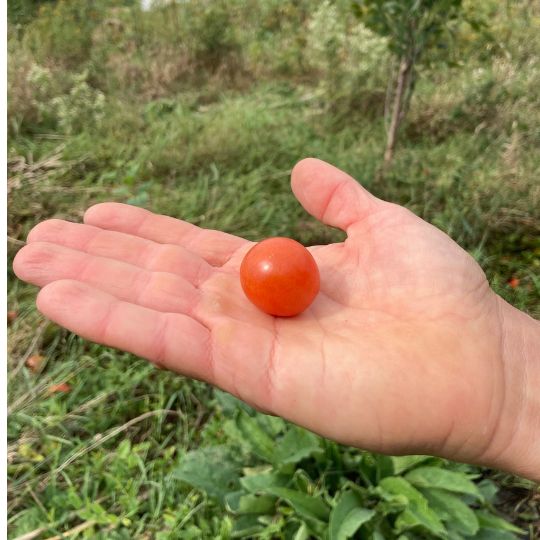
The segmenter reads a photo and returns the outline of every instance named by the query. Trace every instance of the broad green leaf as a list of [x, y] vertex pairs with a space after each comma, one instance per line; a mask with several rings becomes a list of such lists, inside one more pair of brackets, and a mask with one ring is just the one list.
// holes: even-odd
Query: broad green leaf
[[418, 464], [430, 459], [430, 456], [416, 455], [409, 455], [407, 456], [392, 456], [391, 459], [393, 466], [394, 474], [398, 475], [408, 470]]
[[238, 480], [240, 471], [239, 466], [235, 463], [226, 447], [222, 446], [209, 447], [202, 448], [189, 452], [182, 457], [179, 465], [173, 473], [173, 477], [189, 484], [194, 487], [205, 491], [209, 496], [214, 497], [222, 501], [226, 494], [238, 488]]
[[477, 486], [462, 473], [451, 471], [436, 467], [425, 466], [414, 469], [405, 475], [406, 480], [417, 487], [428, 488], [438, 488], [453, 492], [471, 495], [482, 501], [483, 497]]
[[525, 531], [510, 523], [504, 519], [500, 517], [482, 510], [477, 510], [476, 515], [482, 528], [487, 528], [497, 530], [510, 532], [518, 534], [525, 534]]
[[378, 484], [383, 478], [393, 475], [393, 466], [391, 458], [389, 456], [378, 454], [375, 455], [376, 467], [376, 479]]
[[436, 536], [442, 538], [446, 537], [446, 529], [435, 513], [427, 507], [422, 507], [415, 505], [410, 505], [412, 506], [401, 513], [398, 517], [395, 523], [395, 527], [399, 531], [407, 530], [411, 528], [420, 526], [426, 529]]
[[489, 503], [494, 503], [498, 492], [500, 488], [491, 480], [487, 479], [483, 479], [476, 485], [484, 498], [485, 501]]
[[266, 433], [267, 432], [271, 437], [275, 437], [285, 430], [287, 425], [285, 421], [281, 418], [277, 416], [266, 415], [261, 413], [257, 413], [256, 417], [259, 423]]
[[479, 522], [473, 510], [468, 506], [458, 497], [445, 491], [433, 488], [423, 490], [423, 494], [427, 499], [431, 508], [445, 521], [455, 530], [460, 533], [471, 536], [477, 533], [479, 529]]
[[293, 540], [309, 540], [310, 536], [309, 527], [305, 524], [307, 523], [302, 522], [300, 526], [294, 535]]
[[225, 505], [227, 510], [234, 514], [270, 514], [275, 511], [276, 497], [269, 495], [261, 495], [247, 494], [242, 491], [230, 492], [225, 497]]
[[276, 472], [268, 472], [270, 473], [254, 474], [244, 476], [240, 479], [240, 483], [248, 492], [255, 493], [266, 491], [270, 488], [275, 487], [286, 487], [291, 480], [290, 476], [281, 474]]
[[371, 519], [377, 513], [373, 510], [361, 507], [362, 502], [359, 496], [355, 493], [351, 491], [346, 491], [340, 497], [336, 505], [332, 510], [330, 515], [329, 530], [329, 540], [345, 540], [353, 536], [360, 527]]
[[276, 496], [284, 500], [291, 505], [300, 516], [308, 519], [322, 521], [327, 521], [330, 513], [329, 507], [326, 504], [320, 497], [314, 497], [298, 491], [286, 488], [278, 487], [273, 487], [265, 490], [268, 493]]
[[258, 520], [257, 515], [243, 515], [238, 518], [234, 523], [231, 535], [232, 538], [253, 538], [253, 536], [260, 532], [264, 527]]
[[242, 410], [248, 413], [253, 413], [253, 409], [237, 398], [226, 392], [214, 388], [214, 396], [217, 402], [225, 414], [232, 415], [238, 411], [238, 410]]
[[231, 419], [223, 422], [222, 428], [228, 439], [250, 451], [251, 449], [244, 439], [243, 433], [238, 427], [236, 419]]
[[376, 511], [381, 515], [397, 514], [405, 510], [409, 503], [406, 497], [402, 495], [392, 495], [382, 492], [379, 495], [383, 497], [384, 500], [380, 501], [376, 506]]
[[380, 487], [385, 491], [393, 495], [400, 495], [406, 498], [409, 503], [405, 510], [398, 516], [395, 525], [398, 531], [403, 531], [416, 526], [421, 526], [428, 530], [435, 535], [441, 537], [446, 534], [446, 529], [442, 522], [435, 512], [429, 508], [427, 499], [414, 487], [406, 480], [401, 477], [387, 477], [380, 482]]
[[255, 454], [270, 463], [274, 462], [274, 458], [275, 442], [261, 426], [257, 420], [257, 417], [252, 417], [241, 411], [236, 420], [236, 426], [242, 438], [239, 442], [245, 444]]
[[237, 510], [239, 506], [239, 502], [241, 497], [245, 495], [245, 491], [239, 490], [235, 491], [225, 494], [224, 500], [225, 508], [230, 512], [234, 513], [238, 513]]
[[[486, 529], [482, 528], [473, 538], [475, 540], [518, 540], [518, 537], [514, 534], [508, 531], [505, 531], [487, 528]], [[471, 540], [470, 538], [466, 540]]]
[[278, 443], [275, 453], [275, 459], [276, 463], [284, 464], [291, 463], [297, 463], [317, 452], [321, 452], [320, 440], [317, 436], [306, 430], [292, 426]]
[[423, 495], [406, 480], [401, 477], [387, 477], [380, 482], [380, 488], [392, 495], [402, 495], [410, 502], [416, 502], [420, 504], [427, 504], [427, 501]]

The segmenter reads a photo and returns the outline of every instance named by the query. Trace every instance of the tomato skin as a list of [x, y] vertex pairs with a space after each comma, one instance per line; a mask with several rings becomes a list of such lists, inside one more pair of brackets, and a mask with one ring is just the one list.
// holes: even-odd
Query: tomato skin
[[287, 317], [297, 315], [307, 309], [318, 293], [320, 288], [320, 279], [318, 267], [312, 255], [306, 248], [296, 241], [285, 237], [267, 238], [257, 244], [245, 255], [240, 268], [240, 278], [242, 287], [249, 300], [261, 310], [271, 315]]

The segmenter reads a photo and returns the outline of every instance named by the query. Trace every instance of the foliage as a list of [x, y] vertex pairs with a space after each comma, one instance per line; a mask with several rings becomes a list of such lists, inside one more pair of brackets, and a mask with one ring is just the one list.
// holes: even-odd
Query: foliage
[[193, 12], [188, 15], [192, 22], [190, 36], [193, 40], [193, 48], [196, 60], [205, 65], [211, 70], [217, 69], [224, 59], [239, 53], [239, 44], [236, 35], [236, 28], [232, 23], [229, 5], [225, 1], [196, 3], [200, 11]]
[[102, 92], [90, 86], [87, 81], [88, 74], [85, 70], [85, 72], [74, 74], [70, 81], [71, 87], [68, 93], [57, 97], [52, 100], [49, 105], [52, 109], [54, 115], [57, 119], [60, 130], [67, 134], [71, 134], [100, 122], [103, 116], [105, 104], [105, 97]]
[[[470, 478], [475, 478], [472, 467], [454, 466], [444, 460], [423, 456], [399, 458], [353, 452], [278, 419], [254, 413], [243, 406], [230, 407], [235, 398], [219, 393], [218, 400], [225, 401], [230, 417], [222, 427], [229, 438], [228, 447], [242, 454], [242, 461], [250, 466], [235, 473], [231, 465], [239, 459], [230, 450], [224, 451], [221, 447], [197, 449], [181, 459], [174, 477], [219, 498], [231, 517], [233, 538], [257, 537], [264, 538], [287, 537], [345, 539], [360, 533], [366, 538], [390, 538], [402, 535], [420, 535], [424, 538], [462, 538], [481, 537], [500, 530], [510, 540], [523, 531], [494, 515], [482, 491]], [[497, 488], [488, 481], [482, 488]], [[209, 457], [215, 451], [219, 459]]]
[[39, 62], [51, 61], [61, 63], [67, 67], [73, 67], [87, 59], [91, 50], [93, 30], [101, 23], [106, 12], [105, 7], [112, 3], [105, 0], [98, 0], [94, 2], [78, 2], [71, 0], [61, 0], [57, 2], [40, 4], [38, 16], [31, 21], [24, 37], [27, 45]]
[[40, 5], [46, 2], [50, 2], [54, 0], [10, 0], [7, 4], [7, 10], [8, 22], [11, 24], [16, 24], [21, 25], [29, 22], [36, 14]]
[[[325, 96], [333, 96], [331, 101], [333, 110], [345, 107], [349, 111], [352, 104], [369, 114], [370, 106], [382, 99], [380, 95], [390, 64], [387, 39], [376, 34], [359, 21], [341, 14], [339, 6], [329, 1], [324, 0], [309, 19], [306, 54], [309, 64], [318, 71], [320, 79], [320, 88]], [[354, 99], [361, 95], [363, 100]], [[366, 100], [366, 96], [372, 96], [372, 99]]]
[[[34, 224], [51, 216], [79, 221], [86, 206], [106, 199], [127, 202], [253, 239], [276, 235], [291, 236], [309, 245], [342, 240], [343, 234], [314, 222], [299, 206], [289, 190], [289, 171], [297, 159], [311, 154], [347, 170], [377, 196], [403, 204], [453, 237], [480, 262], [496, 292], [518, 307], [540, 317], [540, 217], [539, 154], [540, 12], [525, 1], [502, 6], [494, 0], [463, 6], [486, 19], [497, 44], [463, 26], [456, 35], [455, 46], [462, 64], [459, 70], [443, 67], [419, 80], [400, 148], [384, 185], [374, 179], [385, 137], [380, 128], [386, 92], [384, 74], [388, 53], [378, 52], [384, 40], [352, 16], [349, 2], [247, 1], [216, 2], [179, 2], [144, 12], [131, 2], [99, 2], [97, 19], [73, 23], [92, 8], [85, 0], [64, 0], [37, 11], [32, 22], [10, 29], [8, 67], [9, 102], [8, 225], [10, 262]], [[261, 537], [308, 538], [315, 530], [334, 538], [355, 537], [381, 527], [383, 538], [422, 538], [445, 526], [451, 538], [505, 538], [518, 533], [495, 517], [506, 518], [535, 537], [540, 519], [537, 490], [521, 479], [423, 456], [384, 457], [336, 445], [274, 418], [264, 417], [205, 385], [163, 372], [132, 356], [89, 343], [43, 320], [35, 308], [35, 289], [16, 280], [9, 271], [9, 298], [8, 536], [13, 539], [38, 528], [43, 539], [85, 526], [79, 536], [106, 540], [145, 539], [227, 538], [257, 528]], [[215, 23], [209, 35], [198, 35], [206, 18], [229, 22], [226, 33]], [[43, 357], [39, 371], [24, 363], [34, 354]], [[215, 41], [226, 44], [219, 59], [210, 55]], [[50, 392], [58, 384], [68, 385], [70, 391]], [[324, 52], [336, 50], [334, 63]]]
[[455, 27], [463, 20], [463, 0], [405, 0], [397, 2], [393, 0], [359, 0], [354, 4], [358, 15], [368, 27], [379, 34], [387, 37], [389, 49], [398, 58], [405, 56], [412, 56], [416, 64], [434, 60], [425, 54], [433, 49], [443, 50], [448, 54], [450, 48], [452, 35], [455, 31]]
[[[457, 26], [464, 21], [468, 21], [475, 29], [479, 29], [481, 25], [479, 21], [465, 16], [462, 0], [406, 0], [399, 2], [392, 0], [359, 0], [354, 6], [357, 14], [371, 28], [382, 36], [386, 37], [389, 49], [394, 55], [395, 70], [388, 83], [388, 97], [392, 96], [391, 114], [388, 123], [383, 172], [392, 161], [400, 126], [407, 114], [415, 87], [419, 65], [430, 66], [438, 60], [452, 64], [452, 52], [454, 48], [454, 36]], [[386, 109], [391, 110], [387, 103]]]

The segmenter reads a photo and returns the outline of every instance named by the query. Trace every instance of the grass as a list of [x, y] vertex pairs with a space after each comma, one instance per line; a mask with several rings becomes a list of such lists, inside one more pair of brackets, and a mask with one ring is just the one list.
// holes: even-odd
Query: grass
[[[146, 13], [109, 1], [87, 14], [84, 2], [62, 1], [24, 14], [22, 27], [11, 25], [9, 40], [9, 264], [33, 224], [53, 216], [79, 221], [86, 206], [106, 199], [126, 202], [256, 240], [271, 235], [292, 236], [307, 244], [335, 242], [342, 234], [318, 224], [301, 209], [289, 190], [289, 171], [299, 158], [310, 155], [325, 159], [348, 171], [378, 196], [404, 204], [448, 233], [479, 260], [496, 292], [518, 307], [540, 317], [540, 151], [538, 87], [540, 80], [539, 12], [525, 2], [499, 9], [494, 1], [485, 9], [499, 49], [463, 34], [458, 45], [466, 59], [460, 69], [440, 69], [421, 77], [392, 170], [381, 184], [374, 181], [384, 142], [382, 108], [385, 80], [357, 80], [348, 66], [318, 62], [308, 24], [315, 9], [306, 2], [234, 2], [229, 10], [223, 3], [170, 7]], [[224, 429], [232, 414], [209, 386], [161, 372], [133, 356], [89, 343], [43, 320], [34, 308], [35, 289], [16, 280], [9, 269], [8, 310], [18, 313], [9, 326], [8, 527], [10, 539], [38, 530], [34, 538], [48, 538], [66, 531], [100, 539], [230, 538], [234, 518], [205, 493], [173, 478], [180, 459], [190, 450], [231, 443], [231, 431]], [[502, 488], [496, 507], [533, 536], [539, 533], [539, 493], [518, 479], [483, 470], [478, 472]], [[327, 446], [328, 460], [338, 468], [363, 454], [336, 446]], [[292, 517], [285, 512], [269, 537], [286, 537]], [[25, 363], [34, 354], [44, 359], [35, 373]], [[55, 383], [68, 383], [70, 392], [48, 392]], [[78, 27], [72, 20], [86, 13]], [[247, 456], [243, 465], [254, 465]]]

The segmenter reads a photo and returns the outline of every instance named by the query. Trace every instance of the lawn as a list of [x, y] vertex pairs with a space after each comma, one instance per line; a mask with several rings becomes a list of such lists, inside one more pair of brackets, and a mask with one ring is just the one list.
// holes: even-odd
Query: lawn
[[[385, 141], [384, 109], [390, 58], [384, 39], [363, 27], [346, 2], [226, 0], [177, 3], [143, 12], [134, 2], [69, 0], [42, 2], [20, 0], [8, 4], [8, 403], [8, 536], [13, 539], [76, 537], [109, 539], [282, 538], [346, 538], [355, 533], [362, 539], [470, 538], [474, 539], [540, 538], [540, 491], [528, 481], [497, 472], [423, 456], [392, 458], [343, 447], [274, 418], [258, 414], [230, 396], [199, 383], [162, 371], [131, 355], [90, 343], [44, 320], [35, 307], [36, 289], [15, 279], [10, 263], [34, 224], [53, 216], [78, 221], [89, 204], [113, 199], [256, 240], [277, 235], [293, 237], [307, 245], [329, 243], [342, 238], [341, 232], [317, 224], [299, 205], [289, 189], [290, 170], [301, 157], [317, 156], [346, 170], [377, 196], [402, 204], [446, 232], [478, 260], [496, 293], [538, 319], [540, 312], [540, 8], [529, 1], [465, 3], [467, 9], [487, 22], [487, 31], [475, 32], [465, 23], [456, 28], [452, 65], [436, 65], [420, 74], [391, 169], [379, 176]], [[437, 476], [426, 485], [417, 479], [427, 471]]]

